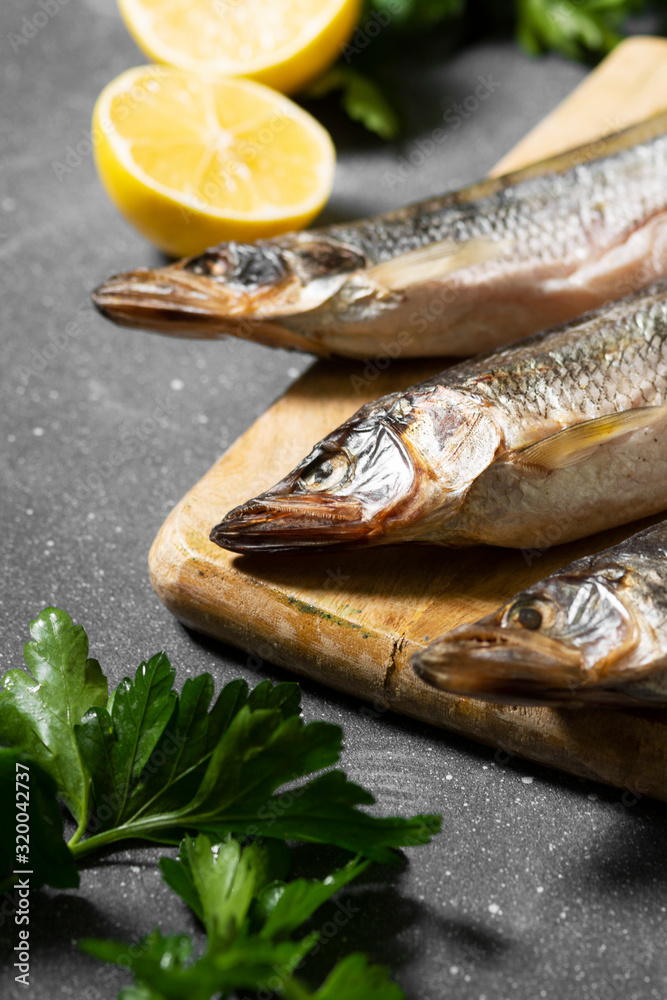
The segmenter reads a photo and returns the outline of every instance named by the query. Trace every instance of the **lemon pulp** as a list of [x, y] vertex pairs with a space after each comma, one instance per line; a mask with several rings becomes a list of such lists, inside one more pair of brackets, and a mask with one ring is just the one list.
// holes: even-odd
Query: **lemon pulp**
[[98, 99], [93, 118], [97, 168], [110, 197], [128, 221], [165, 252], [179, 256], [198, 252], [207, 246], [225, 239], [250, 240], [304, 227], [319, 212], [330, 194], [336, 155], [329, 135], [313, 118], [287, 98], [255, 82], [238, 78], [212, 80], [163, 66], [147, 66], [127, 71], [107, 86]]
[[119, 0], [120, 10], [129, 29], [142, 50], [155, 61], [196, 72], [250, 77], [286, 93], [293, 93], [311, 81], [336, 59], [353, 30], [359, 16], [360, 0], [184, 0]]

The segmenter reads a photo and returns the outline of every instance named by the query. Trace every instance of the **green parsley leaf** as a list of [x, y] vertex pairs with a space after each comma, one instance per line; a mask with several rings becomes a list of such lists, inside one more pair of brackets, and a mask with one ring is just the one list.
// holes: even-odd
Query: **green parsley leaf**
[[398, 985], [390, 980], [387, 970], [381, 966], [368, 964], [367, 957], [359, 953], [353, 953], [341, 961], [333, 970], [321, 988], [314, 993], [302, 992], [293, 1000], [404, 1000], [404, 993]]
[[201, 834], [195, 839], [186, 837], [181, 846], [178, 860], [163, 858], [160, 863], [164, 879], [190, 906], [205, 926], [210, 942], [224, 948], [236, 939], [247, 919], [250, 906], [262, 889], [277, 878], [288, 873], [289, 852], [286, 846], [278, 841], [256, 841], [243, 848], [237, 840], [230, 838], [221, 843], [212, 841], [208, 836]]
[[193, 945], [189, 935], [164, 936], [157, 930], [137, 944], [91, 940], [81, 942], [81, 949], [100, 960], [127, 967], [132, 973], [137, 987], [144, 992], [122, 991], [121, 1000], [135, 1000], [146, 997], [156, 1000], [208, 1000], [212, 997], [228, 996], [235, 988], [259, 989], [276, 980], [283, 984], [317, 942], [317, 934], [310, 935], [300, 942], [282, 942], [276, 944], [253, 937], [239, 940], [224, 951], [209, 950], [192, 962]]
[[365, 871], [370, 862], [356, 857], [343, 867], [323, 880], [296, 879], [288, 883], [276, 882], [266, 888], [260, 895], [258, 902], [258, 910], [267, 918], [260, 933], [264, 937], [279, 937], [293, 933], [299, 925], [307, 920], [334, 894]]
[[131, 986], [122, 990], [119, 996], [118, 1000], [163, 1000], [160, 995], [147, 987], [143, 986]]
[[[46, 884], [59, 888], [69, 888], [79, 886], [79, 875], [75, 862], [63, 838], [63, 821], [56, 797], [56, 782], [33, 758], [14, 749], [1, 749], [0, 754], [0, 813], [3, 818], [0, 824], [0, 881], [10, 889], [14, 881], [11, 872], [29, 870], [30, 887], [34, 889]], [[17, 814], [28, 813], [28, 834], [18, 834], [17, 825], [21, 830], [24, 823], [17, 823]], [[18, 858], [26, 859], [23, 863]]]
[[[331, 843], [386, 863], [396, 863], [395, 847], [426, 843], [439, 828], [440, 817], [377, 818], [356, 808], [375, 802], [371, 795], [336, 770], [293, 788], [294, 781], [337, 763], [342, 747], [341, 727], [319, 721], [305, 725], [298, 714], [298, 685], [261, 683], [250, 695], [241, 681], [226, 686], [209, 713], [212, 683], [206, 675], [185, 683], [181, 699], [167, 689], [168, 663], [165, 656], [151, 668], [142, 664], [134, 681], [126, 681], [115, 698], [111, 713], [97, 709], [87, 715], [77, 730], [80, 749], [91, 770], [95, 807], [93, 836], [74, 847], [77, 855], [130, 836], [174, 844], [188, 831], [206, 831], [222, 839], [229, 833]], [[126, 709], [125, 702], [139, 706], [135, 713]], [[150, 713], [144, 716], [142, 707], [150, 702]]]
[[[494, 36], [515, 14], [517, 41], [531, 55], [554, 51], [572, 59], [584, 60], [605, 55], [622, 39], [625, 23], [629, 16], [649, 6], [646, 0], [514, 0], [512, 4], [502, 5], [490, 0], [473, 5], [463, 0], [365, 0], [354, 32], [342, 51], [343, 60], [324, 73], [305, 93], [305, 97], [318, 98], [337, 90], [341, 91], [341, 104], [347, 115], [384, 139], [395, 139], [400, 131], [399, 121], [394, 109], [377, 82], [358, 68], [387, 64], [391, 70], [396, 53], [395, 40], [409, 32], [417, 38], [443, 22], [462, 18], [465, 13], [477, 32], [482, 23], [483, 33]], [[394, 45], [383, 45], [378, 35], [394, 36]]]
[[294, 971], [316, 944], [320, 935], [314, 931], [296, 942], [288, 939], [327, 900], [364, 870], [368, 863], [356, 859], [323, 881], [299, 879], [286, 883], [274, 879], [284, 869], [290, 853], [282, 843], [257, 841], [244, 848], [232, 837], [219, 844], [200, 834], [196, 839], [188, 838], [182, 843], [178, 860], [162, 858], [161, 866], [166, 882], [188, 902], [203, 922], [208, 935], [204, 952], [195, 959], [189, 935], [162, 936], [157, 930], [133, 947], [119, 942], [83, 941], [82, 949], [101, 960], [128, 967], [132, 972], [136, 984], [121, 992], [121, 1000], [209, 1000], [213, 996], [227, 996], [234, 988], [268, 989], [288, 1000], [402, 1000], [402, 991], [389, 980], [385, 970], [367, 965], [364, 955], [353, 955], [335, 968], [320, 990], [313, 994], [294, 975]]
[[223, 944], [233, 940], [246, 919], [252, 906], [253, 926], [258, 927], [260, 937], [280, 940], [290, 935], [333, 895], [363, 872], [370, 862], [355, 858], [341, 869], [323, 880], [296, 879], [288, 883], [283, 881], [289, 868], [290, 852], [284, 843], [275, 840], [255, 841], [243, 849], [238, 841], [231, 837], [219, 844], [201, 833], [195, 840], [187, 836], [181, 845], [178, 859], [162, 858], [160, 864], [164, 879], [171, 888], [179, 894], [204, 924], [210, 939]]
[[[371, 0], [370, 6], [390, 19], [388, 23], [388, 28], [399, 29], [409, 27], [417, 30], [428, 28], [441, 21], [461, 14], [465, 7], [465, 0]], [[368, 11], [362, 14], [360, 25], [362, 31], [368, 18]]]
[[29, 753], [55, 781], [60, 795], [77, 822], [85, 823], [88, 811], [89, 778], [74, 735], [74, 727], [91, 707], [105, 705], [107, 698], [107, 682], [96, 660], [88, 658], [88, 639], [83, 627], [74, 625], [69, 615], [55, 608], [46, 608], [30, 626], [33, 639], [25, 645], [24, 656], [29, 672], [19, 669], [10, 670], [4, 675], [0, 692], [0, 743], [22, 749]]
[[[209, 1000], [229, 996], [230, 980], [236, 978], [223, 968], [219, 968], [214, 958], [205, 956], [189, 966], [184, 963], [192, 949], [191, 939], [185, 935], [162, 937], [158, 930], [138, 944], [132, 946], [133, 959], [129, 960], [128, 945], [123, 943], [92, 941], [82, 942], [82, 950], [101, 960], [128, 967], [139, 981], [121, 991], [118, 1000]], [[249, 989], [269, 989], [288, 1000], [404, 1000], [403, 990], [390, 979], [387, 970], [381, 966], [368, 964], [367, 957], [356, 952], [339, 962], [320, 989], [313, 993], [298, 980], [290, 977], [290, 969], [296, 967], [302, 958], [299, 951], [282, 945], [278, 949], [264, 946], [254, 966], [248, 963], [237, 978], [246, 980], [235, 985]], [[235, 955], [248, 955], [248, 947]], [[273, 968], [266, 963], [275, 959]]]
[[[108, 830], [153, 815], [170, 816], [177, 822], [175, 814], [189, 803], [200, 785], [213, 752], [234, 718], [245, 706], [249, 711], [260, 709], [272, 712], [277, 721], [292, 716], [300, 709], [300, 690], [297, 684], [261, 682], [251, 693], [243, 680], [232, 681], [224, 687], [210, 713], [209, 708], [213, 695], [213, 680], [208, 673], [186, 681], [180, 698], [171, 690], [174, 674], [165, 653], [140, 666], [134, 680], [124, 679], [116, 694], [111, 714], [104, 710], [95, 709], [86, 715], [76, 732], [80, 748], [92, 774], [96, 811], [92, 826], [97, 831]], [[156, 832], [148, 838], [177, 842], [184, 830], [180, 827], [175, 835]], [[136, 706], [151, 705], [148, 714], [126, 710], [126, 703]]]
[[320, 98], [336, 90], [341, 90], [341, 104], [347, 115], [384, 139], [393, 139], [400, 133], [400, 126], [398, 118], [393, 108], [375, 81], [349, 66], [337, 64], [316, 81], [309, 89], [305, 97]]
[[569, 0], [517, 0], [517, 36], [521, 46], [533, 55], [546, 51], [556, 51], [572, 59], [582, 60], [591, 54], [605, 55], [623, 38], [619, 30], [630, 13], [640, 5], [634, 0], [577, 0], [576, 4]]
[[398, 858], [393, 849], [426, 844], [441, 829], [441, 816], [429, 814], [410, 817], [376, 817], [360, 810], [357, 805], [373, 805], [375, 800], [370, 792], [347, 779], [344, 772], [335, 770], [326, 773], [301, 786], [267, 800], [266, 806], [259, 808], [254, 817], [248, 812], [242, 819], [228, 820], [226, 828], [238, 833], [279, 837], [310, 842], [331, 843], [385, 864], [398, 864]]
[[119, 826], [128, 815], [133, 815], [136, 809], [135, 798], [140, 797], [145, 784], [144, 772], [175, 711], [177, 700], [176, 692], [172, 690], [175, 674], [165, 654], [160, 652], [138, 667], [134, 680], [125, 677], [115, 690], [110, 713], [106, 708], [94, 707], [86, 715], [76, 732], [79, 749], [93, 778], [93, 789], [96, 794], [101, 784], [104, 788], [103, 812], [98, 808], [98, 816], [102, 816], [102, 827]]
[[186, 681], [180, 697], [173, 688], [175, 674], [164, 652], [141, 664], [133, 678], [125, 678], [107, 701], [107, 684], [97, 661], [88, 659], [87, 634], [63, 612], [48, 607], [32, 625], [33, 641], [26, 644], [25, 659], [32, 673], [13, 669], [4, 676], [0, 699], [0, 740], [30, 753], [55, 780], [57, 791], [79, 824], [69, 846], [75, 859], [129, 837], [176, 844], [187, 832], [207, 832], [220, 840], [232, 833], [244, 838], [263, 836], [333, 844], [377, 861], [397, 863], [396, 848], [425, 843], [440, 829], [440, 816], [376, 817], [358, 807], [374, 804], [374, 797], [337, 770], [311, 777], [337, 763], [342, 749], [342, 729], [326, 722], [304, 723], [300, 716], [300, 690], [298, 684], [261, 682], [251, 693], [243, 680], [226, 684], [213, 705], [213, 680], [207, 673]]

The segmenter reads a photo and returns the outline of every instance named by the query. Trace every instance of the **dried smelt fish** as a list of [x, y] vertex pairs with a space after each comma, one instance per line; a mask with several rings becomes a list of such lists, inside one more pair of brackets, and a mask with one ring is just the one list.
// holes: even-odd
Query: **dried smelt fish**
[[92, 298], [100, 311], [117, 323], [181, 336], [216, 338], [227, 334], [271, 345], [316, 353], [366, 358], [377, 356], [470, 356], [516, 340], [642, 288], [667, 273], [667, 113], [625, 131], [509, 175], [475, 184], [450, 194], [366, 220], [244, 244], [228, 242], [164, 268], [141, 269], [111, 278], [96, 289]]

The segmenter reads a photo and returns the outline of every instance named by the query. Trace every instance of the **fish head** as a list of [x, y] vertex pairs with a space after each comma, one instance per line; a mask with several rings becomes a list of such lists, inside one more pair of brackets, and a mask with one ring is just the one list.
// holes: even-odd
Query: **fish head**
[[436, 640], [414, 657], [413, 665], [418, 675], [433, 686], [454, 693], [493, 702], [512, 704], [571, 704], [578, 701], [612, 703], [615, 696], [611, 689], [616, 665], [638, 644], [639, 636], [638, 623], [616, 588], [626, 573], [621, 567], [609, 566], [593, 573], [585, 571], [557, 574], [524, 591], [490, 615], [474, 623], [461, 626]]
[[251, 244], [228, 241], [199, 254], [162, 268], [144, 268], [114, 276], [96, 288], [92, 294], [93, 303], [101, 313], [118, 324], [182, 336], [213, 338], [227, 334], [271, 345], [317, 351], [319, 344], [306, 343], [302, 334], [289, 329], [289, 318], [316, 309], [333, 296], [356, 270], [365, 267], [366, 259], [359, 251], [339, 240], [323, 234], [297, 233], [282, 237], [280, 241], [261, 240]]
[[413, 458], [400, 436], [390, 424], [362, 420], [348, 424], [320, 442], [292, 472], [268, 491], [229, 512], [211, 533], [211, 539], [223, 547], [237, 552], [276, 551], [355, 543], [367, 540], [380, 530], [387, 517], [410, 496], [414, 489], [417, 472]]
[[[395, 394], [363, 407], [357, 414], [315, 446], [308, 456], [288, 475], [268, 491], [230, 511], [211, 533], [211, 541], [236, 552], [271, 551], [356, 545], [408, 540], [419, 536], [419, 524], [436, 510], [445, 518], [447, 502], [453, 509], [460, 500], [460, 476], [453, 471], [450, 487], [425, 449], [435, 446], [439, 463], [444, 463], [443, 455], [450, 455], [453, 463], [478, 423], [463, 404], [437, 416], [435, 409], [418, 405], [419, 395]], [[429, 421], [437, 422], [437, 430], [428, 426]]]

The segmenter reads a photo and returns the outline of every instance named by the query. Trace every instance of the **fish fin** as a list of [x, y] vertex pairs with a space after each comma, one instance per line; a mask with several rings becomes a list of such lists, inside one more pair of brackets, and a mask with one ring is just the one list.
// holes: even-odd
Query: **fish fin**
[[494, 240], [488, 237], [470, 238], [461, 244], [451, 239], [429, 244], [369, 268], [366, 273], [374, 282], [390, 291], [398, 291], [419, 283], [442, 278], [457, 270], [490, 260], [499, 255], [506, 247], [507, 241]]
[[590, 456], [597, 447], [633, 431], [646, 428], [667, 415], [667, 406], [650, 406], [621, 411], [596, 418], [569, 427], [515, 452], [512, 456], [513, 460], [523, 465], [530, 465], [549, 470], [563, 469], [574, 465]]

